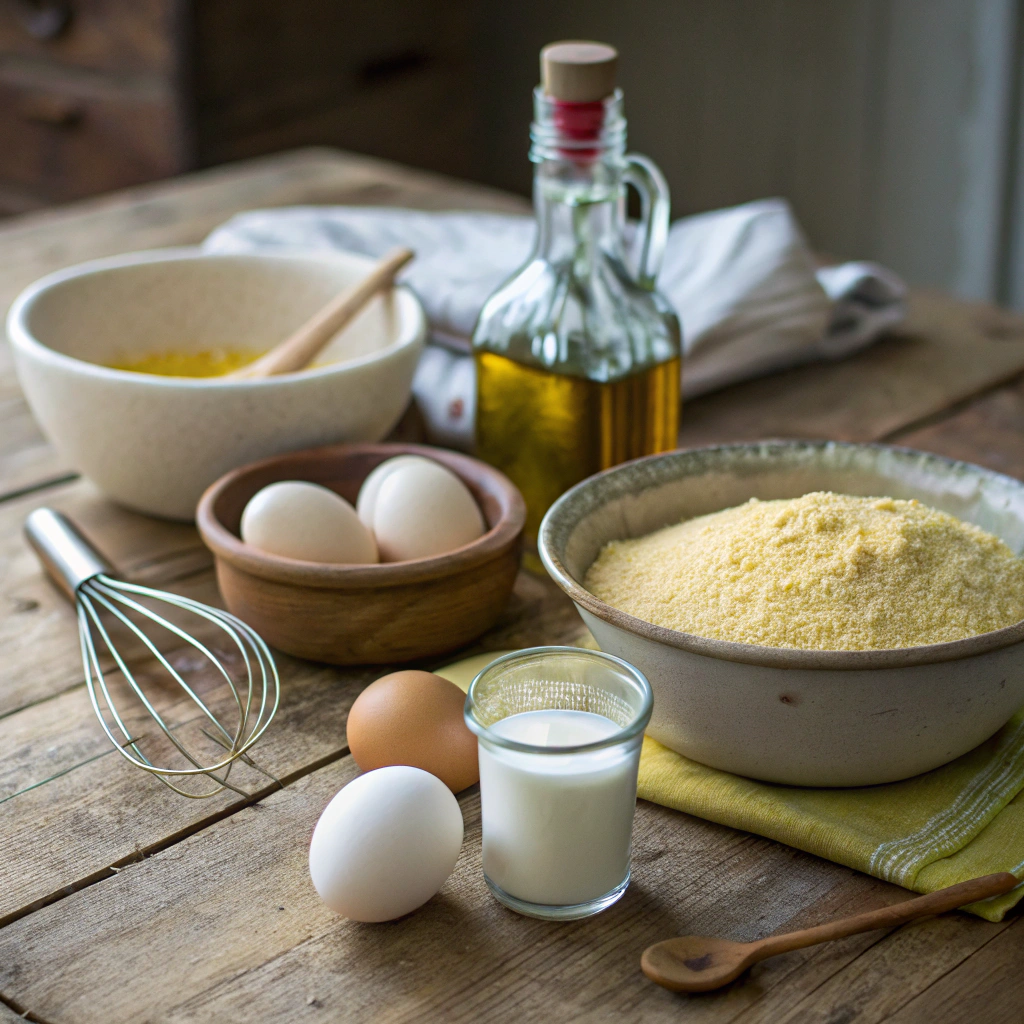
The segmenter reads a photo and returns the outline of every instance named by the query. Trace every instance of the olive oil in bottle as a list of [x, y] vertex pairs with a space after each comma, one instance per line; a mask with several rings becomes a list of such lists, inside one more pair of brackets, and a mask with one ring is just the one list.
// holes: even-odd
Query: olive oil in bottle
[[680, 396], [680, 360], [672, 359], [608, 383], [531, 367], [491, 352], [477, 352], [477, 454], [516, 482], [527, 503], [526, 535], [535, 538], [544, 513], [562, 493], [587, 476], [633, 458], [674, 449], [677, 443]]
[[[589, 475], [626, 460], [671, 449], [676, 445], [680, 397], [680, 328], [675, 313], [654, 287], [668, 229], [668, 191], [658, 169], [646, 158], [626, 154], [622, 96], [613, 83], [617, 56], [613, 48], [594, 43], [562, 43], [546, 47], [541, 56], [543, 84], [535, 90], [531, 158], [535, 165], [534, 197], [538, 229], [534, 252], [521, 269], [492, 295], [482, 310], [473, 339], [477, 378], [476, 429], [478, 455], [507, 474], [521, 490], [527, 503], [527, 540], [534, 543], [544, 513], [562, 493]], [[626, 256], [624, 202], [627, 183], [639, 191], [644, 212], [635, 271]]]

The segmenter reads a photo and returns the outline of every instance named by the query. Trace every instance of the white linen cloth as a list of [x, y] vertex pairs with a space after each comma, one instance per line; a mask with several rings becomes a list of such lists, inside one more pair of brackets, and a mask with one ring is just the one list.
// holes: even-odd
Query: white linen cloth
[[[873, 263], [848, 263], [818, 270], [790, 207], [783, 199], [769, 199], [683, 218], [672, 224], [657, 285], [679, 313], [684, 339], [683, 393], [689, 397], [809, 361], [843, 358], [871, 343], [905, 316], [905, 285], [895, 274]], [[371, 207], [295, 207], [252, 211], [238, 215], [210, 234], [203, 247], [212, 252], [246, 252], [278, 249], [347, 250], [378, 257], [398, 245], [410, 246], [418, 255], [399, 278], [418, 293], [433, 331], [414, 381], [414, 393], [434, 442], [465, 448], [472, 447], [474, 371], [468, 345], [479, 310], [492, 291], [528, 258], [536, 229], [532, 217], [464, 212], [433, 212]]]

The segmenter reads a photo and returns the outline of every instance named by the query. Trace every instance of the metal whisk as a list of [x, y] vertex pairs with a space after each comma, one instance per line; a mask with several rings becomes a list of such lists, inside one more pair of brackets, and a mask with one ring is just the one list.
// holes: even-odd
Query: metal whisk
[[[106, 735], [127, 761], [157, 776], [178, 794], [195, 798], [210, 797], [227, 788], [248, 796], [227, 780], [230, 768], [240, 758], [253, 765], [246, 753], [263, 734], [277, 710], [279, 699], [279, 677], [271, 652], [259, 635], [235, 616], [188, 598], [113, 579], [111, 566], [64, 515], [44, 507], [31, 513], [25, 523], [25, 534], [51, 577], [77, 608], [85, 680], [93, 708]], [[225, 752], [208, 764], [183, 741], [146, 694], [110, 633], [125, 626], [207, 720], [203, 733]], [[189, 767], [158, 768], [140, 748], [141, 735], [133, 737], [123, 715], [115, 705], [96, 641], [100, 641], [133, 694]], [[201, 661], [213, 667], [216, 681], [225, 685], [238, 718], [230, 726], [223, 724], [158, 647], [149, 632], [164, 631], [203, 655]], [[166, 604], [179, 611], [194, 614], [228, 636], [232, 655], [236, 650], [244, 667], [237, 680], [205, 643], [147, 606], [145, 602]], [[190, 792], [175, 783], [197, 775], [208, 776], [216, 785], [207, 791]]]

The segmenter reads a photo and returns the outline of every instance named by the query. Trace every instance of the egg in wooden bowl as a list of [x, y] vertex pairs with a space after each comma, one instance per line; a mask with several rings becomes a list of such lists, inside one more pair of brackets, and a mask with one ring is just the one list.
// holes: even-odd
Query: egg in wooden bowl
[[[412, 444], [356, 443], [325, 447], [274, 457], [228, 473], [205, 491], [197, 510], [197, 524], [204, 541], [215, 556], [218, 584], [228, 609], [252, 626], [271, 645], [294, 656], [336, 664], [395, 664], [452, 652], [477, 638], [497, 621], [510, 595], [520, 563], [525, 504], [518, 490], [502, 473], [475, 459], [447, 450]], [[242, 541], [242, 516], [253, 497], [273, 483], [300, 481], [324, 487], [356, 506], [363, 483], [379, 465], [398, 456], [419, 456], [449, 470], [464, 484], [483, 517], [483, 533], [475, 539], [442, 553], [402, 560], [347, 564], [308, 561], [266, 551]]]

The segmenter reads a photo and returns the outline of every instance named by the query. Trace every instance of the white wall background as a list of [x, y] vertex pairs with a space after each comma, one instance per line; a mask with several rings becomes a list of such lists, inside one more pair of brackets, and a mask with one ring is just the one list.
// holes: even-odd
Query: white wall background
[[935, 286], [966, 296], [1000, 299], [1024, 307], [1024, 146], [1019, 98], [1023, 0], [520, 0], [489, 5], [481, 35], [483, 177], [497, 184], [526, 191], [531, 177], [526, 157], [531, 90], [537, 79], [537, 55], [542, 44], [560, 38], [597, 38], [619, 47], [631, 146], [657, 159], [671, 182], [676, 216], [775, 194], [790, 199], [814, 247], [837, 258], [872, 258], [887, 263], [915, 284]]

